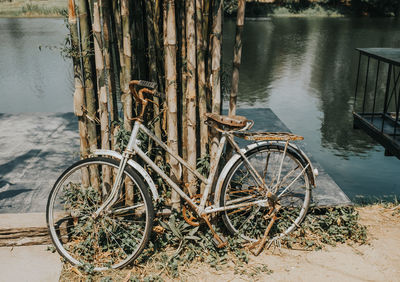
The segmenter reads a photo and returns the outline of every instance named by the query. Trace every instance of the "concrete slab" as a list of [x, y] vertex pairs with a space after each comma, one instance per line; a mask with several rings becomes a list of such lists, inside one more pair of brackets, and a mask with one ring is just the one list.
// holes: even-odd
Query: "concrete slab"
[[42, 213], [14, 213], [0, 214], [0, 229], [14, 229], [32, 227], [32, 228], [37, 227], [41, 228], [47, 226], [46, 223], [46, 216], [44, 212]]
[[[62, 171], [79, 158], [79, 140], [76, 117], [71, 113], [38, 113], [36, 114], [0, 114], [0, 144], [1, 148], [0, 155], [0, 213], [21, 213], [44, 212], [48, 195], [52, 186]], [[313, 202], [320, 206], [347, 205], [352, 203], [332, 179], [314, 159], [312, 159], [313, 164], [320, 172], [318, 179], [318, 187], [313, 192]], [[238, 114], [250, 117], [256, 122], [253, 131], [290, 131], [283, 123], [269, 108], [238, 109]], [[301, 141], [296, 143], [301, 147]]]
[[[353, 204], [347, 196], [330, 176], [325, 171], [321, 166], [305, 149], [300, 140], [294, 143], [301, 148], [307, 155], [310, 159], [314, 167], [318, 169], [319, 175], [317, 178], [317, 188], [314, 189], [312, 193], [312, 200], [315, 205], [320, 206], [331, 206], [348, 205]], [[260, 108], [242, 109], [244, 108], [236, 110], [238, 115], [242, 115], [254, 120], [255, 124], [251, 131], [291, 132], [287, 126], [275, 115], [271, 109], [267, 108]]]
[[0, 114], [0, 213], [44, 212], [48, 195], [52, 186], [62, 171], [79, 158], [79, 141], [77, 123], [74, 113], [27, 113], [25, 114]]
[[23, 282], [27, 281], [32, 282], [54, 282], [58, 281], [61, 273], [62, 265], [59, 254], [47, 251], [47, 246], [41, 245], [36, 246], [20, 247], [4, 247], [0, 248], [0, 282], [5, 282], [14, 281]]

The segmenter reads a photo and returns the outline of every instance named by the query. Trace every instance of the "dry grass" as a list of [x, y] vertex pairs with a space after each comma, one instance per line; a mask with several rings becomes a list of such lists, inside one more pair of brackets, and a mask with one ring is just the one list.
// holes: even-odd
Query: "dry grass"
[[28, 1], [24, 0], [0, 0], [0, 17], [57, 17], [62, 16], [63, 12], [67, 9], [67, 0], [32, 0]]

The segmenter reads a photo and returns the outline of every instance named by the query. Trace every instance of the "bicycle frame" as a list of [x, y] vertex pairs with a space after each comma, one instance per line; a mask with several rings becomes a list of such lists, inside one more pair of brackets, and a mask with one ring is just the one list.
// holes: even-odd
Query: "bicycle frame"
[[[268, 199], [251, 202], [229, 205], [222, 207], [216, 207], [213, 205], [206, 207], [207, 200], [209, 196], [222, 154], [223, 149], [227, 141], [232, 145], [232, 146], [243, 158], [257, 184], [269, 191], [271, 191], [262, 180], [259, 174], [250, 163], [235, 141], [232, 135], [223, 131], [215, 157], [215, 162], [209, 174], [208, 178], [206, 178], [197, 171], [191, 168], [187, 162], [177, 155], [145, 126], [143, 125], [141, 121], [135, 121], [131, 135], [127, 146], [122, 156], [122, 157], [116, 180], [109, 196], [99, 209], [95, 212], [95, 216], [97, 216], [108, 206], [110, 206], [114, 203], [118, 196], [118, 190], [120, 185], [122, 173], [131, 155], [136, 154], [169, 184], [200, 216], [221, 211], [260, 204], [264, 204], [268, 202]], [[139, 130], [145, 133], [170, 155], [197, 177], [201, 182], [205, 184], [205, 188], [199, 204], [195, 203], [173, 180], [154, 163], [140, 148], [137, 141]]]

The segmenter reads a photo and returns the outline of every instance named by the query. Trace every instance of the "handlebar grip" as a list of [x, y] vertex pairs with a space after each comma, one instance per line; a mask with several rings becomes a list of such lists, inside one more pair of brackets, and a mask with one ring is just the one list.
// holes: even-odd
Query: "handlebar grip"
[[141, 80], [140, 79], [137, 83], [138, 86], [154, 89], [158, 88], [157, 87], [157, 83], [148, 81]]

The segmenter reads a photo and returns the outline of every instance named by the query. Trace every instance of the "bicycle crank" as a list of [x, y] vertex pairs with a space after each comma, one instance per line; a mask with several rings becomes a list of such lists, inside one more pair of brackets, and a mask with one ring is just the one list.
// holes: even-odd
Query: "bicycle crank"
[[[182, 212], [184, 220], [190, 225], [196, 227], [200, 225], [200, 221], [198, 217], [196, 212], [192, 210], [190, 206], [186, 203], [185, 202], [182, 208]], [[191, 197], [191, 199], [193, 199], [196, 204], [199, 204], [202, 196], [202, 194], [196, 194]]]

